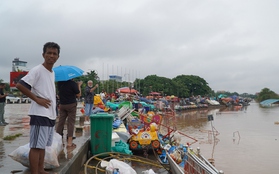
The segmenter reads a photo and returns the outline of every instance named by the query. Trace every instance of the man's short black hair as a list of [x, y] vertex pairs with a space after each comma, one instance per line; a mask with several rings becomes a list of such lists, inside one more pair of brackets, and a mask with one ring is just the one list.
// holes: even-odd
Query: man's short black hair
[[43, 48], [43, 54], [45, 54], [47, 48], [56, 48], [58, 51], [58, 56], [60, 53], [60, 47], [57, 43], [53, 42], [49, 42], [45, 43], [45, 44]]

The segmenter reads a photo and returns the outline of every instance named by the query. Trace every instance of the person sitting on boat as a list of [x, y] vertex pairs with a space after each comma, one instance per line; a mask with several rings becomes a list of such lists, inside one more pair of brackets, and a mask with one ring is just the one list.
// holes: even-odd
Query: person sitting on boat
[[106, 101], [106, 93], [103, 89], [102, 92], [100, 94], [101, 99], [105, 105]]

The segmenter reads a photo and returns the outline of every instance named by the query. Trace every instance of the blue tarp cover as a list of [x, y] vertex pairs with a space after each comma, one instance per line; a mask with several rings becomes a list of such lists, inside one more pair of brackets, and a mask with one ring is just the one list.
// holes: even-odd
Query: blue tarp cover
[[268, 99], [266, 100], [265, 100], [259, 103], [263, 106], [270, 106], [272, 104], [279, 102], [279, 99]]

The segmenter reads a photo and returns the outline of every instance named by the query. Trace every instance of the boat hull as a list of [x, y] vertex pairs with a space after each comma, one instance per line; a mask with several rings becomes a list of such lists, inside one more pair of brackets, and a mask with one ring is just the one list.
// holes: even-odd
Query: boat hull
[[207, 160], [202, 156], [200, 154], [199, 158], [191, 149], [189, 153], [189, 151], [187, 151], [187, 157], [183, 159], [185, 159], [184, 163], [185, 163], [184, 167], [180, 167], [179, 164], [176, 163], [170, 155], [171, 154], [167, 153], [167, 157], [170, 167], [171, 172], [175, 173], [176, 174], [219, 174], [223, 172], [220, 172]]
[[169, 153], [165, 154], [167, 155], [167, 157], [170, 167], [171, 172], [177, 174], [184, 174], [184, 172], [182, 168], [173, 160]]

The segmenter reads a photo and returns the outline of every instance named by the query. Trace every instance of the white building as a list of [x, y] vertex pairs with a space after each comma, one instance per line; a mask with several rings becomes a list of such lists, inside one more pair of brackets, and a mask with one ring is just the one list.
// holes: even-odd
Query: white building
[[27, 72], [29, 71], [27, 67], [27, 62], [25, 61], [20, 61], [19, 58], [14, 58], [14, 60], [12, 62], [12, 72]]

